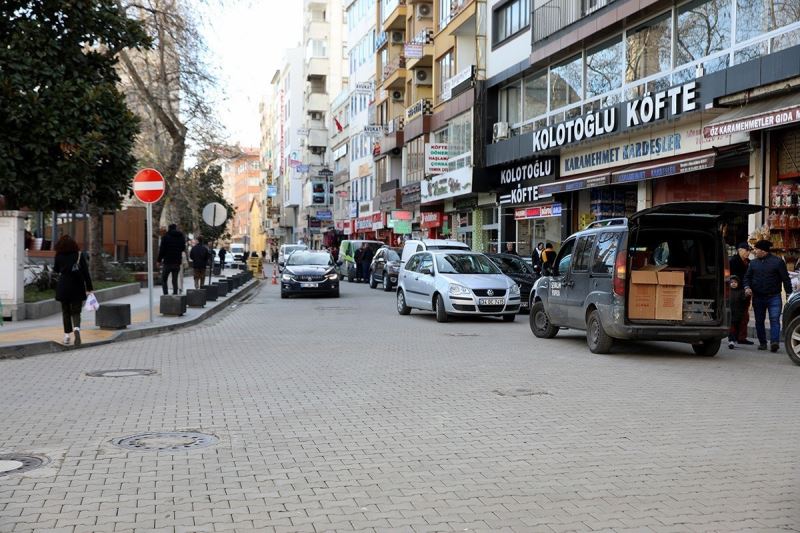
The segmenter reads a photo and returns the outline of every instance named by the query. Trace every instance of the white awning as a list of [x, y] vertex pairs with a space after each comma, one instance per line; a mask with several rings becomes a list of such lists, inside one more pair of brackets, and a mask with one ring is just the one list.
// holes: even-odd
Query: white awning
[[789, 123], [800, 122], [800, 96], [794, 93], [738, 107], [720, 115], [703, 128], [704, 137], [709, 138], [782, 126]]

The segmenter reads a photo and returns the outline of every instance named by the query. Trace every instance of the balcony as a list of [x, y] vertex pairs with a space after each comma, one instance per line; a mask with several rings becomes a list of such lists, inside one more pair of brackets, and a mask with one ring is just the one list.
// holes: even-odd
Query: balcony
[[305, 99], [305, 109], [307, 113], [316, 111], [321, 112], [327, 112], [329, 106], [327, 94], [318, 92], [306, 92]]
[[383, 7], [390, 6], [389, 9], [391, 9], [391, 4], [396, 3], [396, 6], [391, 11], [385, 14], [382, 25], [382, 31], [387, 32], [393, 30], [405, 30], [407, 10], [406, 0], [399, 0], [396, 2], [390, 2], [382, 1]]
[[424, 67], [431, 67], [433, 62], [434, 48], [433, 44], [434, 28], [423, 28], [412, 37], [409, 44], [413, 46], [417, 52], [421, 52], [418, 57], [414, 57], [409, 54], [409, 47], [406, 47], [406, 63], [408, 69]]
[[578, 21], [584, 17], [614, 2], [614, 0], [550, 0], [535, 9], [533, 15], [534, 41], [539, 41]]
[[383, 68], [383, 75], [382, 80], [384, 89], [405, 88], [405, 79], [407, 75], [405, 57], [399, 56], [391, 60]]
[[329, 36], [330, 31], [328, 22], [322, 21], [318, 21], [312, 20], [307, 22], [306, 33], [306, 39], [326, 40]]
[[306, 72], [307, 80], [311, 80], [325, 77], [328, 72], [328, 58], [316, 57], [311, 57], [306, 62]]
[[405, 120], [403, 116], [397, 116], [385, 126], [385, 135], [376, 142], [373, 149], [373, 156], [377, 159], [382, 155], [394, 153], [404, 145], [404, 128]]

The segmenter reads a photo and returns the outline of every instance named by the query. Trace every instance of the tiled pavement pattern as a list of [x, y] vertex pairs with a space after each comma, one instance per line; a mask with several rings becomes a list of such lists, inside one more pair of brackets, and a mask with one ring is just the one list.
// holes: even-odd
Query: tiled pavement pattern
[[[19, 531], [417, 531], [799, 531], [800, 525], [800, 370], [783, 354], [727, 349], [714, 359], [695, 357], [685, 345], [628, 344], [607, 357], [590, 354], [577, 333], [542, 342], [531, 335], [525, 317], [510, 325], [490, 319], [437, 324], [431, 315], [397, 316], [392, 295], [344, 283], [342, 299], [279, 300], [276, 287], [266, 284], [250, 300], [196, 327], [160, 336], [61, 354], [0, 361], [0, 453], [44, 453], [52, 462], [26, 474], [0, 477], [0, 532]], [[112, 439], [141, 432], [177, 430], [209, 431], [221, 439], [214, 447], [179, 453], [125, 451], [109, 444]], [[150, 377], [88, 378], [87, 370], [154, 367], [159, 373]], [[492, 391], [518, 388], [539, 392], [531, 396], [499, 395]]]

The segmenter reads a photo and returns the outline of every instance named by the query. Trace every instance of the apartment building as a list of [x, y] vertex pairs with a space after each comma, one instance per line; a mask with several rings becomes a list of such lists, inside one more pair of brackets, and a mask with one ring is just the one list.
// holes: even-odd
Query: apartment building
[[230, 159], [225, 160], [222, 166], [222, 170], [224, 197], [235, 207], [235, 214], [230, 229], [233, 241], [249, 242], [250, 230], [250, 205], [253, 199], [259, 195], [261, 176], [261, 167], [259, 150], [255, 148], [242, 148], [240, 154]]
[[331, 104], [331, 119], [333, 124], [329, 131], [329, 146], [331, 146], [331, 164], [333, 188], [333, 202], [332, 206], [333, 226], [336, 233], [342, 235], [351, 235], [350, 197], [351, 184], [350, 149], [351, 134], [350, 121], [351, 92], [349, 88], [340, 93]]
[[[557, 241], [591, 221], [627, 215], [639, 209], [671, 201], [732, 200], [769, 206], [765, 213], [728, 225], [725, 238], [730, 245], [751, 238], [771, 238], [780, 252], [796, 259], [800, 246], [796, 193], [800, 185], [800, 94], [800, 3], [779, 1], [703, 0], [684, 2], [661, 0], [541, 0], [490, 1], [489, 74], [487, 81], [486, 148], [487, 175], [498, 196], [504, 221], [502, 239], [517, 242], [520, 253], [527, 253], [534, 242]], [[521, 51], [530, 44], [527, 56]]]

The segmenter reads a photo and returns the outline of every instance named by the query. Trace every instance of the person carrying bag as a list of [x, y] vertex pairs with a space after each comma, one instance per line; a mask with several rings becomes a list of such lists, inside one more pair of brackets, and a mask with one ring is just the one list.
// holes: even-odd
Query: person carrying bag
[[64, 332], [64, 344], [68, 346], [71, 342], [71, 334], [74, 334], [74, 345], [81, 346], [80, 326], [81, 322], [81, 313], [84, 303], [90, 294], [94, 299], [92, 282], [85, 256], [80, 252], [80, 248], [73, 238], [68, 235], [63, 235], [55, 245], [54, 271], [60, 273], [56, 289], [56, 300], [61, 303]]

